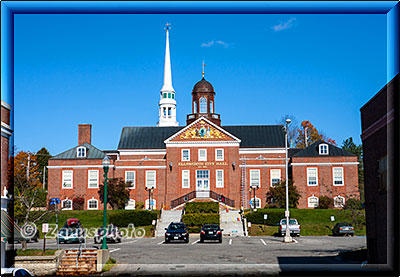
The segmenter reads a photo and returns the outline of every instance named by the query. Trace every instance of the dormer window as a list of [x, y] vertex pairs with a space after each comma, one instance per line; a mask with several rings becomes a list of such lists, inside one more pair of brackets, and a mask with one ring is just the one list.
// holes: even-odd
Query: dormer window
[[81, 157], [86, 157], [86, 148], [84, 147], [78, 147], [77, 150], [77, 157], [83, 158]]
[[328, 155], [329, 153], [329, 151], [328, 144], [320, 144], [319, 147], [319, 154], [322, 155]]

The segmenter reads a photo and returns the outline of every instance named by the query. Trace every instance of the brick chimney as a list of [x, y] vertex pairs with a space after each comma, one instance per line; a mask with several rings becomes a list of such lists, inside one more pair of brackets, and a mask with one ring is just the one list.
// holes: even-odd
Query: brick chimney
[[78, 125], [79, 131], [79, 136], [78, 141], [79, 145], [86, 143], [91, 144], [91, 124], [80, 124]]

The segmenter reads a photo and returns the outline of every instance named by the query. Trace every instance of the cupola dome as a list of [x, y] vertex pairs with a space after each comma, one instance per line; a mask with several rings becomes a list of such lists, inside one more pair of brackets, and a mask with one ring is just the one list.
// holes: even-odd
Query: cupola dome
[[203, 76], [202, 80], [201, 80], [195, 84], [195, 85], [192, 92], [194, 93], [201, 92], [214, 92], [214, 89], [210, 82], [206, 81]]

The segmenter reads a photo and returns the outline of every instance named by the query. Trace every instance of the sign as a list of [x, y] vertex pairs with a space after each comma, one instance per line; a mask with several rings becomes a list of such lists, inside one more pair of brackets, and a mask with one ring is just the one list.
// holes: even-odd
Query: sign
[[152, 225], [156, 225], [156, 220], [152, 220]]
[[42, 233], [48, 233], [49, 225], [48, 223], [43, 223], [42, 226]]
[[251, 222], [248, 222], [248, 228], [252, 227], [251, 226]]
[[267, 220], [268, 216], [267, 214], [264, 214], [264, 220]]
[[50, 205], [55, 205], [61, 203], [60, 199], [58, 198], [51, 198], [50, 201]]
[[289, 217], [290, 214], [289, 211], [285, 211], [285, 217]]
[[332, 222], [335, 221], [335, 217], [333, 216], [330, 217], [330, 218]]

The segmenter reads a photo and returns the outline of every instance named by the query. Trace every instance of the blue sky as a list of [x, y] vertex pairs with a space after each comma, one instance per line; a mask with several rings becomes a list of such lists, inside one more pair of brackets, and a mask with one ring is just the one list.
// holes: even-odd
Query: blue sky
[[92, 145], [104, 150], [116, 149], [122, 129], [126, 126], [157, 126], [159, 93], [162, 86], [165, 43], [164, 25], [167, 21], [172, 23], [170, 41], [173, 85], [176, 91], [177, 118], [181, 126], [185, 124], [187, 114], [191, 113], [191, 91], [195, 83], [201, 79], [202, 61], [206, 63], [206, 79], [212, 83], [216, 92], [216, 112], [221, 114], [222, 125], [261, 125], [275, 124], [284, 114], [293, 114], [298, 121], [309, 120], [313, 125], [339, 143], [352, 136], [356, 143], [360, 143], [361, 123], [359, 109], [386, 84], [386, 15], [121, 15], [19, 15], [15, 16], [15, 54], [14, 143], [18, 150], [36, 151], [45, 146], [53, 156], [78, 144], [78, 123], [92, 123]]

